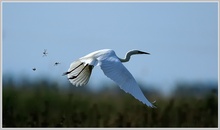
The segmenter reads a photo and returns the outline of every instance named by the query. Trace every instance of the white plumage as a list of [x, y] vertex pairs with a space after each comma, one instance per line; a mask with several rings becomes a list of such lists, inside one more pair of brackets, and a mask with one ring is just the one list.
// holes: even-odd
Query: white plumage
[[150, 107], [155, 107], [154, 105], [147, 100], [137, 83], [134, 78], [131, 74], [125, 67], [121, 62], [125, 62], [129, 61], [131, 55], [138, 54], [149, 54], [149, 53], [137, 50], [133, 50], [128, 52], [126, 55], [125, 59], [118, 58], [113, 50], [109, 49], [102, 49], [104, 50], [99, 50], [91, 53], [83, 57], [78, 60], [73, 62], [67, 72], [64, 73], [65, 76], [66, 74], [68, 78], [71, 83], [76, 86], [82, 86], [88, 83], [92, 70], [94, 66], [100, 66], [106, 76], [108, 77], [118, 84], [121, 89], [130, 94], [137, 99], [143, 103]]

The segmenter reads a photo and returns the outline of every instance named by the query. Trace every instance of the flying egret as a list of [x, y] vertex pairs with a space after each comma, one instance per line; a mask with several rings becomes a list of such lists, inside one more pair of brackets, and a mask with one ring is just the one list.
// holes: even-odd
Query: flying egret
[[62, 75], [67, 75], [68, 78], [71, 83], [76, 86], [81, 86], [86, 85], [90, 77], [92, 70], [94, 66], [100, 66], [106, 76], [108, 77], [118, 84], [121, 89], [130, 94], [137, 99], [148, 106], [154, 108], [152, 107], [156, 107], [151, 103], [146, 98], [137, 83], [134, 78], [131, 74], [125, 67], [122, 63], [123, 62], [128, 62], [130, 59], [131, 55], [138, 54], [150, 54], [150, 53], [137, 50], [132, 50], [127, 52], [125, 58], [123, 59], [117, 57], [114, 51], [110, 49], [102, 49], [104, 50], [99, 50], [91, 53], [83, 57], [82, 57], [75, 61], [71, 63], [70, 67], [67, 72], [66, 72]]

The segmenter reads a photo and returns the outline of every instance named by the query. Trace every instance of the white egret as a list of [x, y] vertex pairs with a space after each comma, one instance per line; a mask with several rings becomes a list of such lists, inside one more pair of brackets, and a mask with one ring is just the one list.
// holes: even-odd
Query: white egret
[[70, 67], [67, 72], [66, 72], [62, 75], [67, 75], [68, 78], [71, 83], [76, 86], [81, 86], [86, 85], [90, 77], [92, 70], [94, 66], [100, 66], [106, 76], [108, 77], [118, 84], [121, 89], [130, 94], [137, 99], [143, 103], [150, 107], [155, 107], [155, 106], [147, 100], [134, 78], [131, 74], [125, 67], [122, 63], [122, 62], [126, 62], [130, 60], [131, 55], [138, 54], [150, 54], [150, 53], [137, 50], [132, 50], [126, 53], [126, 55], [124, 59], [117, 57], [114, 51], [110, 49], [102, 49], [104, 50], [99, 50], [91, 53], [71, 63]]

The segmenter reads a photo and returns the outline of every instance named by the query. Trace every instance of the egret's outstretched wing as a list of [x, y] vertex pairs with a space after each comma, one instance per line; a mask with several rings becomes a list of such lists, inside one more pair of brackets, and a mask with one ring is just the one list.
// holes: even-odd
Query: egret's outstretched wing
[[140, 88], [135, 80], [131, 74], [124, 66], [116, 56], [112, 56], [105, 59], [102, 59], [101, 64], [101, 68], [106, 76], [108, 77], [118, 84], [122, 90], [123, 89], [125, 92], [129, 93], [137, 99], [145, 104], [150, 107], [155, 107], [153, 104], [148, 101], [142, 92]]
[[89, 80], [93, 67], [94, 66], [90, 65], [84, 63], [79, 60], [77, 61], [73, 61], [75, 62], [71, 63], [70, 68], [69, 67], [68, 72], [65, 72], [64, 75], [67, 75], [68, 78], [71, 83], [76, 86], [81, 86], [87, 84]]

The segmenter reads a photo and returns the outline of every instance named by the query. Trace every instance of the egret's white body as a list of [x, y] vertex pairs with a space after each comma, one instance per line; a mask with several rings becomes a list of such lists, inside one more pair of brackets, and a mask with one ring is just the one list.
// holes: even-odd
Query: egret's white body
[[85, 56], [80, 58], [80, 59], [71, 63], [70, 67], [67, 72], [64, 73], [65, 76], [66, 74], [68, 78], [71, 83], [76, 86], [81, 86], [86, 84], [89, 80], [92, 70], [94, 66], [100, 66], [103, 71], [105, 75], [111, 79], [119, 85], [119, 87], [127, 93], [129, 93], [137, 99], [143, 103], [150, 107], [155, 107], [154, 105], [147, 100], [134, 78], [131, 74], [125, 67], [121, 62], [125, 62], [129, 61], [131, 55], [136, 54], [148, 54], [150, 53], [140, 51], [138, 50], [133, 50], [128, 52], [125, 59], [121, 59], [117, 57], [114, 51], [110, 49], [102, 49], [104, 50], [99, 50], [91, 53]]

